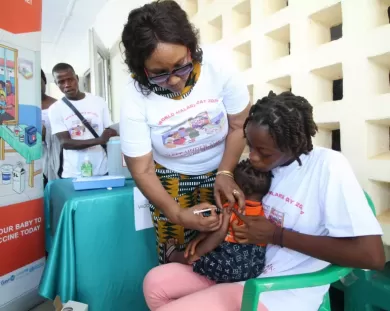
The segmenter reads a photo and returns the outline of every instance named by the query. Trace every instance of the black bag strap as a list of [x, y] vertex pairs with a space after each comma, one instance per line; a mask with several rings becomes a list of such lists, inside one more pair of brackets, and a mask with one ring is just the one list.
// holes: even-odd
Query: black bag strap
[[61, 148], [60, 155], [60, 163], [59, 168], [57, 173], [59, 178], [62, 178], [63, 166], [63, 148]]
[[[75, 114], [80, 120], [84, 126], [88, 129], [95, 138], [99, 138], [100, 137], [92, 127], [91, 125], [78, 110], [66, 97], [63, 97], [62, 100]], [[101, 144], [102, 147], [107, 154], [107, 145], [105, 144]]]

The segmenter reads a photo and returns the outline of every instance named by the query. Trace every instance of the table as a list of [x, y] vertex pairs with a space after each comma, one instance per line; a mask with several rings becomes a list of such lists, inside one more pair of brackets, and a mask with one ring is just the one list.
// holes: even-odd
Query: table
[[[127, 180], [125, 187], [108, 190], [74, 191], [71, 179], [63, 179], [50, 182], [45, 190], [45, 226], [47, 243], [46, 247], [49, 252], [48, 259], [38, 293], [47, 299], [54, 299], [58, 294], [63, 301], [74, 300], [89, 304], [89, 311], [105, 311], [109, 310], [122, 311], [144, 311], [148, 310], [144, 301], [142, 290], [142, 284], [145, 274], [153, 267], [157, 265], [157, 258], [154, 229], [150, 228], [145, 230], [135, 231], [133, 191], [135, 185], [132, 180]], [[57, 227], [56, 220], [50, 221], [52, 212], [55, 219], [60, 214]], [[49, 237], [56, 226], [54, 238]]]
[[[17, 152], [25, 159], [27, 164], [29, 164], [29, 177], [28, 181], [29, 187], [34, 187], [34, 177], [42, 173], [42, 170], [35, 171], [34, 165], [34, 161], [41, 158], [42, 140], [41, 134], [37, 132], [37, 141], [33, 146], [29, 146], [25, 143], [19, 141], [19, 136], [16, 136], [10, 128], [13, 125], [0, 125], [0, 160], [5, 160], [5, 153]], [[26, 125], [18, 125], [22, 133], [26, 127]], [[5, 149], [5, 143], [7, 143], [12, 149]]]

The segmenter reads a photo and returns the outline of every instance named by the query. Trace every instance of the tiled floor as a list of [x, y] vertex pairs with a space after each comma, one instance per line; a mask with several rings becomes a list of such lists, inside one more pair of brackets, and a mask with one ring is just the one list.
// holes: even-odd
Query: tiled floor
[[56, 309], [54, 309], [52, 301], [48, 301], [43, 304], [31, 310], [32, 311], [53, 311]]

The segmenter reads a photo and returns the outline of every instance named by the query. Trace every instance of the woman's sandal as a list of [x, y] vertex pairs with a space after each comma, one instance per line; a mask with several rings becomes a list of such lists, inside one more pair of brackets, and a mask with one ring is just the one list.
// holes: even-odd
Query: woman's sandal
[[169, 263], [169, 259], [173, 252], [177, 250], [176, 249], [177, 239], [172, 238], [170, 239], [168, 239], [165, 244], [164, 242], [163, 252], [162, 256], [163, 254], [164, 263]]

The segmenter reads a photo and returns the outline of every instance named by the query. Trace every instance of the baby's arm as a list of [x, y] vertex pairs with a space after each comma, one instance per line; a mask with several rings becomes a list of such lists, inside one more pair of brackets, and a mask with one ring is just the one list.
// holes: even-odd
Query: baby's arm
[[230, 223], [231, 216], [225, 208], [223, 211], [223, 222], [221, 228], [218, 230], [209, 234], [206, 238], [199, 243], [195, 250], [195, 254], [189, 256], [188, 261], [191, 263], [197, 260], [202, 256], [212, 251], [224, 241], [226, 237]]

